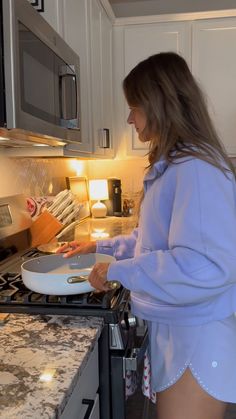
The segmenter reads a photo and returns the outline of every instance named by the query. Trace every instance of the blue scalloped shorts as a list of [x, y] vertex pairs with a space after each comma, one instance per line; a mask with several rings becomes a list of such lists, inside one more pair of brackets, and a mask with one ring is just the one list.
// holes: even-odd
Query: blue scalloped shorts
[[202, 388], [213, 397], [222, 401], [236, 403], [236, 317], [233, 315], [223, 320], [216, 321], [198, 326], [173, 326], [152, 322], [148, 322], [150, 344], [149, 345], [149, 355], [151, 362], [151, 384], [153, 392], [159, 392], [173, 385], [181, 376], [188, 366]]

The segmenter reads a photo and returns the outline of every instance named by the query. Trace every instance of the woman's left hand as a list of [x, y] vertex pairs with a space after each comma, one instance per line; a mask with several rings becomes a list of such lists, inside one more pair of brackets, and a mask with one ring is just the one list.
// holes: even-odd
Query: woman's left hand
[[102, 291], [108, 291], [110, 288], [109, 283], [107, 280], [107, 274], [109, 267], [110, 263], [96, 263], [93, 268], [88, 278], [89, 281], [92, 286], [96, 289]]

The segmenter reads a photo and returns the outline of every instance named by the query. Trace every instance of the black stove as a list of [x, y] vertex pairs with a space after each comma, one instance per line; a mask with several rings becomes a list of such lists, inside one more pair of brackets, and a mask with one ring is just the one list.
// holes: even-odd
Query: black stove
[[55, 296], [45, 295], [33, 292], [26, 288], [19, 274], [8, 272], [0, 275], [0, 312], [28, 313], [29, 314], [51, 314], [85, 316], [94, 316], [98, 317], [102, 316], [106, 323], [117, 323], [121, 313], [128, 304], [129, 295], [128, 291], [122, 288], [109, 291], [105, 293], [92, 292], [77, 295], [61, 296]]
[[54, 314], [84, 316], [90, 316], [103, 317], [105, 323], [116, 323], [120, 320], [120, 316], [129, 309], [129, 292], [121, 286], [115, 289], [112, 289], [107, 292], [91, 292], [75, 295], [47, 295], [38, 293], [31, 291], [25, 286], [19, 273], [21, 264], [27, 260], [40, 256], [42, 254], [36, 249], [32, 249], [19, 253], [11, 257], [9, 261], [5, 260], [5, 264], [0, 264], [0, 312], [28, 313], [29, 314]]

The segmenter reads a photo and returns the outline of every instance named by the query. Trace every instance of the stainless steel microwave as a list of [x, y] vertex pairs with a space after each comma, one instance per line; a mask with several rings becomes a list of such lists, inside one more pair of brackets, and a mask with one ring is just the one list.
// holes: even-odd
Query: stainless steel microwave
[[[0, 42], [1, 53], [0, 58], [0, 135], [5, 130], [14, 134], [16, 138], [21, 138], [19, 134], [24, 134], [25, 141], [42, 143], [53, 146], [81, 142], [80, 82], [80, 67], [79, 58], [76, 54], [57, 33], [33, 7], [27, 0], [0, 0], [1, 21]], [[10, 135], [11, 141], [14, 141], [14, 135]]]

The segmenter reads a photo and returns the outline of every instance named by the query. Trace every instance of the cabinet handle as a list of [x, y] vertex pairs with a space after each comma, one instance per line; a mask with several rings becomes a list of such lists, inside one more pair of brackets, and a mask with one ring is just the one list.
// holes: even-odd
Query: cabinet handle
[[100, 130], [99, 135], [99, 146], [102, 148], [110, 148], [110, 132], [108, 128], [104, 128]]
[[94, 405], [94, 400], [90, 399], [82, 399], [82, 404], [88, 405], [88, 407], [84, 417], [84, 419], [89, 419], [90, 415]]

